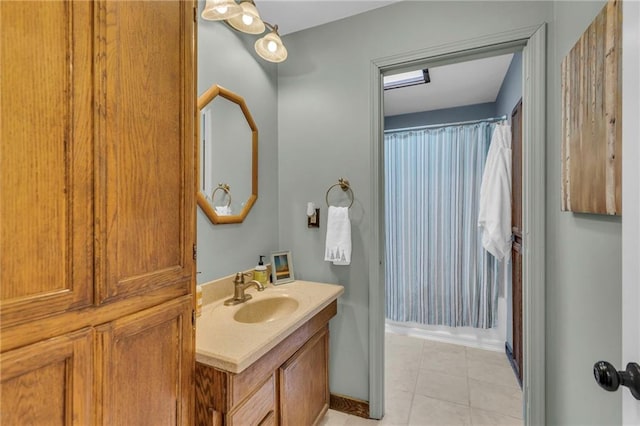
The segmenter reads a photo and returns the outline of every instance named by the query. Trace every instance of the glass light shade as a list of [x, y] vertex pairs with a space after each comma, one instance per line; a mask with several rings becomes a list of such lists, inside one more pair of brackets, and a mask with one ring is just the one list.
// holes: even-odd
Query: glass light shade
[[255, 49], [259, 56], [268, 61], [277, 63], [286, 60], [288, 53], [280, 38], [276, 32], [271, 32], [256, 41], [255, 45]]
[[203, 19], [213, 21], [229, 19], [242, 13], [242, 9], [240, 5], [235, 2], [235, 0], [206, 0], [205, 7], [201, 15]]
[[243, 9], [241, 13], [227, 20], [228, 23], [234, 28], [242, 32], [250, 34], [262, 34], [265, 30], [265, 25], [261, 19], [255, 5], [248, 1], [243, 1], [239, 6]]

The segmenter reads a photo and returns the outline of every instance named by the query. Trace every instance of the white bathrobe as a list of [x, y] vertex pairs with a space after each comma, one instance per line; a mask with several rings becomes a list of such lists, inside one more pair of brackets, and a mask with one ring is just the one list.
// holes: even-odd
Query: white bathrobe
[[480, 190], [480, 203], [478, 225], [482, 231], [482, 246], [500, 261], [508, 258], [511, 248], [511, 182], [512, 178], [511, 149], [511, 133], [510, 126], [500, 124], [495, 127], [487, 157]]

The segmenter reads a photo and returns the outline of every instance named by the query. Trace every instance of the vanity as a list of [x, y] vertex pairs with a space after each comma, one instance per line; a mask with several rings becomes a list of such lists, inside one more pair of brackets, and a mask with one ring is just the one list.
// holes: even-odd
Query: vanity
[[234, 306], [225, 306], [224, 301], [233, 295], [232, 276], [203, 285], [203, 310], [196, 323], [196, 358], [195, 381], [196, 403], [196, 425], [316, 425], [327, 411], [329, 404], [328, 363], [329, 345], [329, 320], [337, 313], [337, 298], [345, 291], [342, 286], [300, 280], [276, 286], [269, 284], [259, 293], [254, 287], [245, 291], [252, 299]]

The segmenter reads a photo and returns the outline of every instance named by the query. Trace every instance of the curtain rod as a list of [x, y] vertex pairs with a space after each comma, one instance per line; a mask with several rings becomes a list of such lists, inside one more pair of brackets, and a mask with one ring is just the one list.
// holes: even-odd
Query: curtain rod
[[436, 128], [449, 127], [455, 126], [472, 124], [486, 122], [490, 122], [507, 120], [507, 115], [503, 115], [503, 116], [485, 119], [467, 121], [459, 122], [430, 125], [410, 127], [404, 128], [384, 130], [384, 133], [389, 133], [405, 131], [419, 130]]

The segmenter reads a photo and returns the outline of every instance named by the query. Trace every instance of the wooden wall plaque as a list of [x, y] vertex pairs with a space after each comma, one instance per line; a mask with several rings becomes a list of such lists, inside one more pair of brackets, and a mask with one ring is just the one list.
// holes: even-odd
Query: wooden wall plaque
[[562, 126], [562, 210], [585, 213], [620, 215], [622, 203], [621, 198], [622, 111], [621, 52], [622, 1], [610, 0], [590, 25], [563, 60], [561, 66]]

